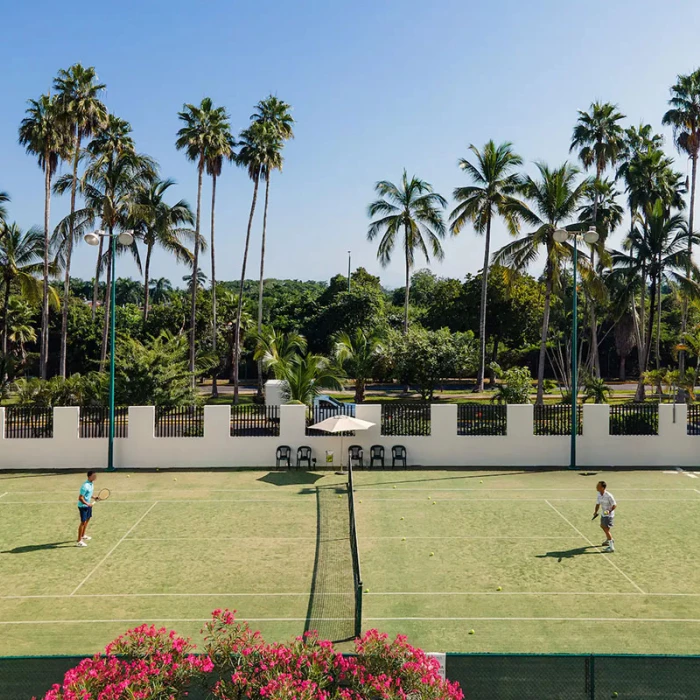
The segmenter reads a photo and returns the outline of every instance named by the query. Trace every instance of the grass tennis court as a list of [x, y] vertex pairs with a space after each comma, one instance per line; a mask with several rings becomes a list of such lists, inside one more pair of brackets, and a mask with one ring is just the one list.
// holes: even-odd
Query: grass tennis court
[[[411, 642], [428, 650], [498, 652], [700, 653], [700, 480], [691, 472], [599, 472], [586, 475], [568, 472], [355, 471], [357, 521], [364, 585], [363, 627], [407, 634]], [[163, 472], [101, 473], [95, 486], [111, 488], [111, 500], [95, 505], [89, 547], [76, 549], [77, 497], [83, 474], [5, 473], [0, 478], [0, 655], [94, 653], [128, 627], [150, 620], [195, 638], [212, 608], [235, 608], [270, 640], [283, 640], [304, 631], [316, 559], [320, 490], [346, 506], [342, 477], [326, 473], [230, 471], [210, 472]], [[600, 554], [602, 533], [591, 517], [595, 501], [595, 482], [603, 477], [618, 501], [615, 554]]]

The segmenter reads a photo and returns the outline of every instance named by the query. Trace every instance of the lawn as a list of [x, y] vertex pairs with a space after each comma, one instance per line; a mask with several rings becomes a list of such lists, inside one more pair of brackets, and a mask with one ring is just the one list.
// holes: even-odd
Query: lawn
[[[631, 472], [553, 472], [399, 471], [356, 471], [356, 506], [363, 579], [363, 627], [407, 634], [411, 642], [429, 650], [491, 652], [700, 653], [700, 541], [700, 482], [693, 473]], [[0, 474], [0, 655], [83, 654], [94, 652], [127, 628], [145, 621], [166, 625], [195, 638], [213, 608], [231, 607], [271, 640], [283, 640], [304, 631], [314, 573], [329, 555], [347, 563], [347, 539], [317, 554], [328, 496], [332, 495], [336, 515], [348, 512], [343, 478], [329, 473], [236, 471], [204, 472], [100, 473], [97, 484], [112, 489], [112, 498], [96, 505], [88, 548], [74, 547], [80, 474], [10, 473]], [[605, 478], [619, 503], [616, 554], [601, 553], [602, 534], [592, 517], [597, 479]]]

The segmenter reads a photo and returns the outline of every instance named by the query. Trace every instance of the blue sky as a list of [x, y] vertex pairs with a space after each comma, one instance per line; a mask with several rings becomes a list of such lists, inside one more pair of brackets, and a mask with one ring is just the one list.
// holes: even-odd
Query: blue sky
[[[584, 4], [562, 1], [376, 0], [267, 2], [127, 0], [117, 3], [6, 2], [2, 10], [0, 144], [0, 188], [12, 194], [11, 218], [24, 227], [42, 223], [43, 196], [41, 171], [17, 143], [17, 130], [27, 100], [47, 90], [57, 70], [78, 61], [97, 68], [100, 79], [109, 86], [105, 98], [109, 110], [132, 123], [138, 148], [159, 160], [162, 176], [178, 180], [173, 196], [196, 202], [196, 172], [174, 145], [181, 105], [208, 96], [228, 109], [236, 132], [245, 126], [256, 102], [271, 92], [293, 104], [297, 138], [285, 149], [285, 171], [271, 182], [267, 276], [325, 280], [347, 268], [347, 250], [353, 250], [353, 265], [363, 265], [392, 287], [403, 283], [400, 256], [382, 272], [373, 245], [366, 241], [367, 209], [377, 179], [398, 180], [403, 168], [432, 183], [445, 197], [467, 180], [455, 165], [470, 143], [509, 139], [527, 162], [541, 159], [555, 165], [565, 161], [576, 110], [596, 99], [616, 102], [632, 124], [644, 120], [659, 128], [673, 78], [700, 65], [697, 30], [700, 23], [700, 2], [677, 0], [671, 4], [642, 0], [592, 1]], [[217, 214], [217, 276], [222, 279], [238, 278], [252, 187], [244, 172], [228, 167], [219, 183]], [[446, 260], [432, 265], [436, 274], [461, 277], [480, 268], [483, 241], [467, 231], [445, 242]], [[75, 256], [74, 275], [90, 278], [94, 271], [94, 250], [82, 244]], [[158, 253], [151, 274], [179, 281], [185, 271]], [[255, 223], [248, 277], [257, 276], [261, 211]], [[52, 201], [52, 222], [67, 214], [67, 197]], [[203, 233], [208, 234], [210, 184], [206, 182]], [[136, 276], [138, 270], [124, 258], [118, 274]], [[508, 236], [499, 225], [493, 245], [504, 244]]]

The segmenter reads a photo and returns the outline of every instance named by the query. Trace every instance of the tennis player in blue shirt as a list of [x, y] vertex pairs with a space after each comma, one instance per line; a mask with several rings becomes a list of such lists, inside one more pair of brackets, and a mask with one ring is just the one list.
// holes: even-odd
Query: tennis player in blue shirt
[[92, 511], [94, 483], [98, 474], [94, 471], [87, 471], [87, 479], [82, 485], [79, 492], [78, 505], [80, 520], [77, 545], [79, 547], [87, 547], [87, 542], [92, 538], [86, 535], [86, 530], [89, 522], [92, 516]]

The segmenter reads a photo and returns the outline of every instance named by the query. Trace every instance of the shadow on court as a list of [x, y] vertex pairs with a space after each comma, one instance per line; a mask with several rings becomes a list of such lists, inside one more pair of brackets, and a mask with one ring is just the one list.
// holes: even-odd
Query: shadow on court
[[311, 472], [298, 470], [296, 471], [271, 472], [256, 480], [278, 486], [301, 485], [313, 485], [324, 476]]
[[599, 547], [592, 545], [586, 546], [560, 551], [552, 551], [544, 554], [536, 555], [536, 558], [556, 558], [560, 563], [563, 559], [567, 559], [586, 554], [600, 554], [601, 552]]
[[75, 540], [71, 540], [67, 541], [55, 542], [32, 545], [21, 546], [8, 550], [0, 551], [0, 554], [20, 554], [29, 553], [37, 551], [48, 550], [52, 549], [65, 548], [69, 546], [75, 546]]

